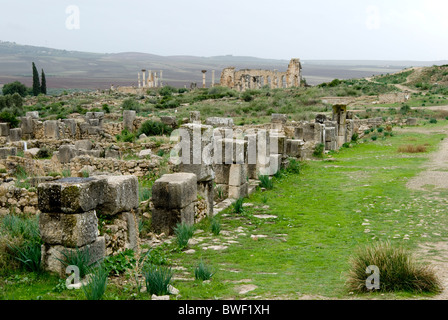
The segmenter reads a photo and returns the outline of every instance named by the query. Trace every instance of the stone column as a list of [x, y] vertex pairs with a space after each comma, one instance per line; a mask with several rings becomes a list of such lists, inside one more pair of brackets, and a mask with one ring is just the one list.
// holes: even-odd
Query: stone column
[[135, 130], [134, 121], [136, 117], [136, 111], [132, 110], [124, 110], [123, 113], [123, 120], [124, 128], [131, 132], [132, 132]]
[[212, 70], [212, 80], [211, 87], [214, 87], [215, 85], [215, 70]]
[[160, 87], [163, 87], [163, 70], [160, 70]]
[[207, 70], [202, 70], [203, 78], [203, 83], [202, 88], [206, 88], [206, 74]]
[[141, 83], [140, 72], [138, 72], [138, 88], [141, 88]]
[[145, 88], [146, 86], [146, 70], [144, 69], [142, 69], [143, 77], [143, 83], [142, 87]]

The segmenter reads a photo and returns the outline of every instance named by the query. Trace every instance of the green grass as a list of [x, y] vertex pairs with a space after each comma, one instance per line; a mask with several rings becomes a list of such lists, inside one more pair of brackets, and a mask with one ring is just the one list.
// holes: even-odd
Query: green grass
[[[219, 216], [222, 231], [217, 236], [208, 231], [201, 234], [211, 238], [203, 241], [209, 244], [228, 241], [230, 235], [237, 243], [229, 244], [226, 250], [203, 250], [201, 243], [189, 246], [196, 251], [191, 254], [179, 251], [174, 241], [161, 247], [167, 265], [183, 266], [191, 277], [200, 260], [206, 261], [215, 267], [217, 271], [209, 284], [192, 281], [173, 280], [171, 284], [181, 291], [181, 299], [236, 299], [260, 297], [264, 299], [295, 299], [303, 295], [337, 298], [364, 298], [387, 299], [426, 298], [431, 296], [404, 291], [384, 294], [351, 295], [346, 285], [350, 268], [349, 259], [356, 247], [387, 241], [413, 251], [422, 243], [448, 241], [446, 208], [448, 201], [448, 192], [412, 191], [406, 188], [407, 181], [421, 171], [429, 156], [429, 152], [435, 151], [444, 134], [400, 133], [386, 139], [361, 143], [332, 154], [333, 162], [313, 161], [300, 164], [300, 174], [288, 173], [276, 181], [274, 190], [254, 193], [245, 201], [254, 205], [245, 207], [243, 213], [236, 214], [233, 207], [223, 211]], [[19, 283], [5, 284], [5, 279], [0, 279], [0, 299], [35, 299], [37, 295], [47, 299], [84, 299], [82, 293], [65, 291], [57, 294], [50, 290], [58, 284], [58, 279], [47, 276], [31, 280], [32, 285]], [[132, 299], [135, 292], [127, 283], [121, 287], [110, 283], [104, 299]], [[410, 142], [417, 144], [429, 144], [427, 153], [403, 155], [397, 152], [398, 147]], [[237, 289], [242, 279], [247, 279], [258, 288], [246, 294], [239, 294]], [[257, 214], [270, 214], [278, 218], [258, 219]], [[149, 299], [148, 294], [136, 294], [135, 299]], [[197, 229], [210, 230], [199, 223]], [[250, 235], [265, 235], [254, 240]], [[240, 227], [244, 228], [242, 233], [235, 232]]]

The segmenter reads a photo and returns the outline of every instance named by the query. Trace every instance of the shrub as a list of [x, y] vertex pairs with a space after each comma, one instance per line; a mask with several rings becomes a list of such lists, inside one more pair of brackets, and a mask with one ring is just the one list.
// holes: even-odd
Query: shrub
[[174, 230], [176, 237], [178, 246], [181, 250], [187, 247], [189, 239], [193, 236], [194, 232], [194, 226], [186, 224], [187, 223], [178, 223], [174, 229]]
[[410, 106], [406, 105], [403, 105], [400, 109], [400, 113], [404, 115], [410, 112], [411, 109]]
[[318, 158], [322, 158], [323, 157], [324, 149], [325, 148], [324, 144], [318, 144], [315, 148], [313, 153], [313, 157], [314, 156]]
[[44, 147], [40, 149], [39, 150], [36, 155], [37, 158], [40, 159], [47, 159], [52, 157], [53, 153], [52, 151], [45, 147]]
[[413, 292], [428, 292], [435, 293], [440, 291], [440, 283], [431, 267], [417, 263], [411, 253], [401, 247], [394, 247], [389, 243], [379, 243], [375, 245], [359, 248], [350, 259], [350, 263], [351, 267], [348, 276], [347, 285], [350, 291], [362, 293], [367, 292], [366, 281], [369, 275], [366, 272], [367, 267], [372, 266], [378, 267], [380, 274], [380, 292], [408, 291]]
[[141, 107], [139, 103], [133, 99], [131, 98], [129, 98], [124, 100], [121, 106], [123, 110], [133, 110], [137, 112], [139, 112]]
[[161, 296], [169, 294], [169, 287], [173, 273], [171, 269], [166, 267], [160, 266], [150, 265], [145, 267], [143, 274], [145, 278], [146, 287], [149, 294], [154, 294], [158, 296]]
[[106, 257], [104, 260], [104, 267], [107, 272], [107, 274], [111, 275], [115, 275], [117, 276], [124, 273], [129, 269], [131, 269], [135, 266], [136, 260], [134, 256], [134, 251], [129, 249], [115, 255]]
[[28, 242], [21, 246], [13, 245], [9, 246], [15, 259], [19, 261], [26, 270], [29, 271], [39, 273], [42, 271], [41, 264], [41, 242]]
[[371, 137], [372, 141], [376, 141], [378, 138], [379, 137], [375, 135]]
[[234, 213], [240, 214], [244, 212], [243, 201], [244, 203], [244, 198], [238, 198], [233, 204], [233, 209]]
[[427, 147], [424, 145], [405, 145], [399, 147], [398, 150], [399, 153], [423, 153], [427, 152]]
[[217, 236], [220, 233], [221, 229], [221, 225], [220, 221], [216, 218], [213, 218], [211, 222], [211, 230], [213, 234]]
[[436, 119], [432, 118], [433, 119], [430, 119], [429, 123], [434, 124], [436, 124], [438, 121]]
[[245, 92], [241, 95], [241, 97], [245, 102], [249, 102], [253, 100], [254, 99], [251, 93], [247, 91]]
[[206, 281], [206, 280], [210, 280], [214, 274], [214, 273], [211, 267], [206, 264], [202, 261], [200, 261], [200, 262], [194, 271], [196, 281], [197, 280]]
[[127, 129], [123, 129], [120, 135], [116, 135], [117, 141], [128, 142], [134, 142], [136, 138], [136, 134], [128, 131]]
[[101, 300], [106, 290], [107, 286], [108, 274], [109, 274], [103, 264], [102, 264], [92, 270], [91, 271], [91, 275], [88, 284], [82, 286], [82, 288], [87, 300]]
[[164, 123], [150, 120], [143, 122], [139, 129], [138, 136], [142, 134], [144, 134], [148, 136], [158, 136], [166, 134], [169, 135], [172, 133], [173, 129], [172, 127], [165, 124]]
[[356, 143], [358, 141], [359, 137], [360, 136], [356, 133], [354, 133], [351, 138], [351, 141]]
[[261, 175], [257, 177], [260, 181], [260, 185], [259, 186], [268, 190], [274, 189], [273, 188], [273, 182], [268, 175]]
[[364, 133], [366, 135], [370, 134], [371, 131], [369, 130], [365, 130]]
[[293, 158], [290, 158], [289, 160], [289, 164], [286, 170], [289, 173], [295, 174], [299, 174], [300, 172], [300, 163], [297, 159]]
[[384, 128], [380, 127], [378, 127], [377, 130], [378, 133], [382, 133], [384, 130]]

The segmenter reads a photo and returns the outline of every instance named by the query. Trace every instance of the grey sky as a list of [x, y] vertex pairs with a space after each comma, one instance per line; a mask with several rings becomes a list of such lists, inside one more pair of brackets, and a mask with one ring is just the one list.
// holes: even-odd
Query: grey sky
[[[266, 58], [287, 59], [298, 57], [304, 60], [319, 59], [431, 60], [448, 59], [448, 0], [341, 0], [337, 1], [325, 0], [304, 1], [300, 0], [147, 0], [108, 1], [102, 0], [22, 0], [18, 1], [0, 0], [0, 40], [62, 49], [105, 53], [128, 52], [142, 52], [163, 55], [185, 55], [208, 56], [232, 54]], [[79, 29], [68, 30], [67, 26], [76, 26], [76, 17], [65, 12], [69, 5], [77, 6], [79, 10]]]

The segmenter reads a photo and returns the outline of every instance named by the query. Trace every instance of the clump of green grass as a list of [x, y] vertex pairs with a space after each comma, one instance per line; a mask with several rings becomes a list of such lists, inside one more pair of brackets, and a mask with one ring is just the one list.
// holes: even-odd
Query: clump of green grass
[[217, 236], [220, 233], [221, 229], [221, 225], [220, 221], [216, 218], [213, 218], [211, 222], [211, 230], [213, 234]]
[[163, 267], [164, 266], [147, 265], [143, 271], [143, 274], [145, 278], [145, 282], [148, 294], [153, 294], [159, 296], [161, 296], [169, 294], [169, 287], [173, 274], [171, 268]]
[[62, 258], [57, 258], [65, 267], [73, 265], [79, 267], [79, 275], [82, 279], [89, 273], [91, 264], [90, 259], [90, 255], [89, 250], [82, 250], [78, 248], [74, 250], [69, 250], [65, 249], [60, 252]]
[[69, 167], [68, 169], [66, 169], [62, 170], [62, 176], [65, 178], [71, 177], [71, 171]]
[[233, 204], [233, 212], [239, 214], [243, 213], [244, 212], [243, 201], [244, 203], [244, 198], [238, 198]]
[[430, 119], [429, 123], [434, 124], [438, 123], [437, 119], [431, 118], [433, 119]]
[[189, 225], [185, 223], [178, 223], [174, 229], [178, 246], [181, 250], [185, 249], [187, 247], [189, 239], [193, 237], [194, 231], [194, 227], [193, 225]]
[[203, 281], [210, 280], [215, 273], [211, 267], [203, 262], [204, 261], [200, 261], [198, 265], [195, 269], [194, 271], [195, 279]]
[[300, 172], [300, 163], [297, 159], [291, 158], [289, 160], [289, 164], [286, 170], [289, 173], [295, 174], [299, 174]]
[[268, 190], [272, 190], [274, 186], [273, 183], [273, 182], [268, 175], [261, 175], [257, 178], [260, 180], [260, 184], [259, 186]]
[[371, 137], [372, 142], [373, 141], [376, 141], [378, 138], [379, 137], [375, 135]]
[[145, 201], [150, 199], [152, 194], [152, 193], [151, 189], [146, 187], [140, 186], [139, 189], [139, 200], [141, 201]]
[[101, 300], [106, 290], [108, 277], [109, 272], [108, 271], [103, 264], [101, 264], [95, 268], [90, 270], [90, 277], [89, 281], [86, 285], [82, 286], [82, 288], [87, 300]]
[[324, 144], [317, 144], [315, 148], [313, 154], [314, 157], [321, 158], [323, 157], [325, 146]]
[[440, 283], [433, 269], [428, 265], [418, 263], [410, 252], [401, 247], [394, 247], [388, 242], [359, 248], [351, 258], [350, 263], [351, 267], [348, 276], [347, 285], [349, 290], [358, 293], [363, 293], [368, 291], [366, 284], [367, 279], [370, 275], [365, 270], [370, 266], [376, 266], [379, 270], [379, 291], [384, 292], [395, 292], [399, 291], [414, 292], [422, 292], [435, 293], [440, 292]]

